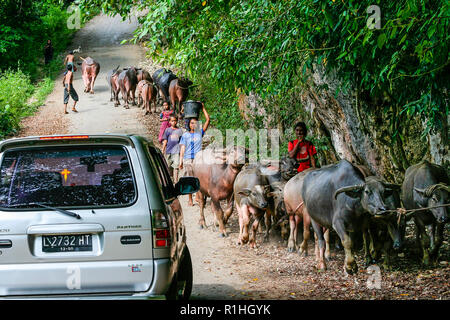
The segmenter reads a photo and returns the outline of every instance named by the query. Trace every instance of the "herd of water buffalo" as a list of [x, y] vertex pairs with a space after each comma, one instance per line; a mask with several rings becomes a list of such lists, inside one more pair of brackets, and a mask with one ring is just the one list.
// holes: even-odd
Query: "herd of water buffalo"
[[[384, 268], [390, 268], [392, 253], [401, 249], [404, 241], [407, 220], [414, 219], [418, 247], [422, 254], [422, 263], [426, 265], [435, 264], [438, 260], [439, 249], [442, 243], [445, 224], [448, 220], [449, 181], [447, 172], [444, 167], [424, 161], [408, 168], [402, 185], [387, 183], [380, 178], [372, 175], [367, 167], [353, 164], [345, 160], [319, 168], [310, 168], [298, 174], [295, 160], [287, 156], [282, 158], [277, 166], [266, 164], [245, 164], [246, 149], [235, 145], [226, 149], [216, 150], [207, 148], [196, 155], [194, 162], [194, 175], [200, 180], [200, 189], [196, 197], [200, 207], [200, 227], [206, 227], [204, 213], [206, 198], [210, 196], [212, 210], [221, 236], [227, 236], [225, 227], [235, 205], [239, 218], [239, 244], [249, 243], [251, 247], [255, 247], [256, 235], [260, 222], [263, 216], [266, 227], [264, 240], [268, 240], [272, 226], [280, 226], [282, 236], [289, 233], [288, 248], [291, 252], [298, 249], [300, 254], [307, 254], [308, 243], [311, 224], [315, 235], [315, 251], [318, 269], [326, 270], [326, 261], [330, 256], [329, 236], [331, 230], [336, 233], [345, 251], [344, 271], [351, 274], [358, 270], [354, 255], [357, 247], [362, 244], [365, 252], [365, 261], [367, 265], [375, 263], [384, 255], [383, 264]], [[303, 242], [297, 248], [297, 237], [298, 225], [303, 220]], [[220, 200], [226, 200], [227, 204], [225, 211], [221, 208]], [[250, 221], [254, 221], [249, 235]]]
[[[106, 80], [110, 88], [111, 96], [109, 101], [113, 101], [116, 107], [120, 105], [119, 97], [119, 93], [121, 94], [125, 108], [129, 109], [129, 103], [136, 106], [136, 92], [137, 94], [138, 106], [146, 110], [146, 114], [152, 113], [152, 107], [156, 114], [157, 100], [167, 101], [178, 114], [181, 110], [182, 103], [186, 100], [189, 93], [189, 87], [194, 83], [185, 77], [179, 77], [170, 70], [163, 68], [156, 70], [153, 75], [144, 69], [133, 66], [119, 69], [119, 65], [116, 69], [110, 70], [107, 74]], [[94, 84], [100, 70], [100, 64], [89, 56], [85, 59], [82, 59], [81, 68], [82, 77], [85, 87], [84, 92], [94, 93]]]
[[[219, 150], [207, 148], [196, 155], [193, 165], [193, 172], [200, 182], [200, 189], [196, 197], [200, 207], [200, 227], [206, 227], [204, 212], [207, 197], [211, 198], [211, 207], [221, 236], [227, 236], [225, 227], [235, 206], [239, 217], [239, 244], [249, 243], [251, 247], [255, 247], [257, 230], [263, 216], [266, 228], [264, 240], [268, 240], [270, 231], [277, 225], [283, 237], [288, 235], [288, 250], [292, 252], [298, 250], [300, 254], [307, 254], [311, 225], [315, 236], [315, 252], [318, 269], [326, 269], [326, 261], [330, 256], [330, 230], [336, 233], [344, 249], [345, 254], [344, 271], [350, 274], [356, 272], [355, 251], [362, 241], [367, 265], [377, 262], [384, 255], [383, 266], [389, 269], [392, 251], [401, 249], [405, 238], [406, 221], [414, 219], [417, 246], [421, 253], [423, 265], [437, 264], [445, 226], [448, 220], [449, 176], [445, 167], [425, 161], [407, 168], [403, 185], [388, 183], [373, 175], [367, 167], [350, 163], [345, 160], [319, 168], [313, 168], [297, 173], [296, 161], [288, 156], [282, 158], [277, 166], [262, 164], [246, 164], [246, 149], [238, 146]], [[111, 89], [111, 101], [120, 106], [118, 95], [120, 91], [126, 109], [130, 102], [135, 105], [135, 92], [137, 88], [138, 105], [151, 114], [151, 104], [155, 113], [157, 98], [169, 102], [177, 113], [181, 111], [181, 105], [186, 99], [192, 82], [184, 77], [177, 77], [172, 71], [162, 68], [150, 75], [146, 70], [134, 67], [122, 68], [118, 67], [107, 73], [107, 81]], [[97, 74], [91, 76], [82, 68], [86, 90], [92, 90]], [[297, 247], [297, 236], [299, 223], [303, 221], [303, 242]], [[224, 199], [227, 204], [224, 212], [220, 203]], [[252, 218], [251, 233], [249, 231]]]
[[111, 89], [111, 96], [110, 101], [114, 101], [115, 106], [120, 105], [119, 98], [119, 92], [121, 93], [125, 108], [129, 108], [130, 99], [133, 106], [136, 105], [135, 99], [137, 90], [138, 106], [146, 110], [146, 114], [152, 113], [152, 109], [156, 114], [157, 100], [167, 101], [178, 114], [181, 110], [181, 106], [188, 96], [189, 88], [193, 83], [188, 79], [184, 77], [178, 77], [171, 71], [164, 68], [159, 69], [152, 75], [146, 70], [132, 66], [120, 69], [118, 67], [108, 72], [106, 79]]

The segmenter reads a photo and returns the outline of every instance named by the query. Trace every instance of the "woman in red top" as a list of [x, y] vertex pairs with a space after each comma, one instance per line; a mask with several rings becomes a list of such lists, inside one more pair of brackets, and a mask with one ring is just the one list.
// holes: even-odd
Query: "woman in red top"
[[307, 131], [307, 128], [304, 122], [298, 122], [295, 127], [295, 132], [297, 139], [289, 142], [288, 147], [288, 152], [290, 157], [296, 159], [299, 163], [298, 172], [301, 172], [311, 167], [316, 167], [316, 163], [315, 156], [317, 152], [314, 145], [309, 141], [305, 139]]

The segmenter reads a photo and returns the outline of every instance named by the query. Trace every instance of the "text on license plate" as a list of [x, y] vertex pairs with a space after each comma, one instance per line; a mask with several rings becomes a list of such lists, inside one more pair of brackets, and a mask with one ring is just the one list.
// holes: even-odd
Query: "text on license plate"
[[76, 235], [51, 235], [42, 237], [42, 252], [69, 252], [88, 251], [92, 251], [92, 234], [78, 234]]

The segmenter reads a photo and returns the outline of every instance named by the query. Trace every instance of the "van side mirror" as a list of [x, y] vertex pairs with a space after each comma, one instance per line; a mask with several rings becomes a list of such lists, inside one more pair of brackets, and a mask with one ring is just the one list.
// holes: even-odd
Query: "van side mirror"
[[200, 188], [200, 183], [198, 178], [194, 177], [180, 177], [179, 181], [175, 184], [174, 189], [175, 187], [175, 196], [190, 194], [197, 192]]

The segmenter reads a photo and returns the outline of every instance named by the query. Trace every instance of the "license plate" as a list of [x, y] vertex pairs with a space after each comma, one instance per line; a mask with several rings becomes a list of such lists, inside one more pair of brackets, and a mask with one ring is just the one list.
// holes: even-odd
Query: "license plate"
[[92, 234], [78, 234], [76, 235], [58, 235], [42, 236], [42, 252], [73, 252], [88, 251], [92, 251]]

